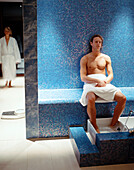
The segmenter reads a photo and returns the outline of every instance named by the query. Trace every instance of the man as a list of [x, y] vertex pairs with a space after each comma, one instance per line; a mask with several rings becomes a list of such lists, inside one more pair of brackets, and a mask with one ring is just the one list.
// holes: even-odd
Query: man
[[[126, 101], [126, 97], [122, 94], [120, 90], [114, 86], [110, 84], [113, 78], [113, 72], [111, 64], [111, 60], [109, 56], [104, 54], [100, 52], [103, 45], [103, 40], [102, 36], [98, 35], [94, 35], [90, 40], [91, 52], [81, 58], [80, 65], [80, 72], [81, 80], [84, 82], [83, 93], [81, 98], [80, 101], [83, 106], [87, 106], [87, 112], [91, 122], [94, 127], [98, 133], [100, 132], [98, 127], [96, 123], [96, 115], [95, 100], [99, 97], [103, 99], [108, 101], [110, 100], [114, 100], [118, 103], [117, 104], [114, 111], [114, 115], [112, 119], [111, 126], [114, 126], [118, 121], [118, 119], [123, 111], [125, 107]], [[108, 70], [107, 71], [108, 76], [106, 78], [106, 71], [104, 70]]]

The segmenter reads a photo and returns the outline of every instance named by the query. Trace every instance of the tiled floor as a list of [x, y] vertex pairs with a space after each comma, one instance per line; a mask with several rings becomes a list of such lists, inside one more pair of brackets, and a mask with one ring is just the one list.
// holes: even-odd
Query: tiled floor
[[[0, 170], [81, 170], [134, 170], [134, 164], [117, 165], [92, 167], [80, 168], [75, 157], [71, 144], [69, 139], [55, 140], [42, 140], [34, 142], [30, 141], [26, 139], [25, 128], [25, 118], [14, 120], [8, 120], [0, 119]], [[24, 99], [24, 77], [17, 77], [14, 83], [14, 88], [3, 88], [4, 83], [3, 80], [0, 80], [0, 118], [3, 111], [8, 111], [25, 108]]]

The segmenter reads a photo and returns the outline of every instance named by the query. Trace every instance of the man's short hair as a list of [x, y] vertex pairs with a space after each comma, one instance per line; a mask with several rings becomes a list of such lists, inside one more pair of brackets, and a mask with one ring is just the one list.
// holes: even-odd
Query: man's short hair
[[[95, 37], [99, 37], [102, 41], [102, 47], [103, 45], [103, 37], [101, 36], [102, 35], [96, 34], [92, 36], [90, 40], [90, 42], [94, 43], [93, 42], [93, 40]], [[89, 49], [91, 53], [92, 51], [92, 47], [90, 43], [89, 44]]]

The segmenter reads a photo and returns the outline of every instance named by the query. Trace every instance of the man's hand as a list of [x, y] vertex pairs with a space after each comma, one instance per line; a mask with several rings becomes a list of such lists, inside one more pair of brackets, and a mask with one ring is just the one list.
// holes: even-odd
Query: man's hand
[[105, 87], [106, 85], [106, 81], [101, 81], [98, 83], [97, 84], [95, 87]]

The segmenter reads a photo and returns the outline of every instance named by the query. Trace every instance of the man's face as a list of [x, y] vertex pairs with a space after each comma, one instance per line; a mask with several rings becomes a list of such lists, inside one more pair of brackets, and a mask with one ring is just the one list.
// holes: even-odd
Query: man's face
[[102, 47], [102, 41], [100, 37], [95, 37], [93, 40], [93, 42], [90, 42], [91, 46], [92, 46], [92, 50], [99, 51], [100, 51], [100, 50]]
[[11, 32], [7, 29], [4, 30], [5, 35], [10, 35]]

